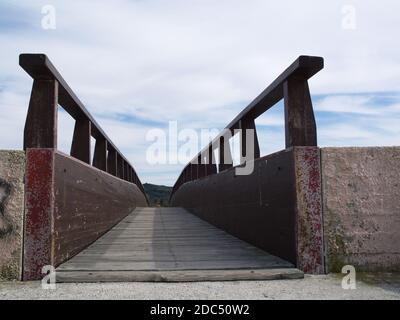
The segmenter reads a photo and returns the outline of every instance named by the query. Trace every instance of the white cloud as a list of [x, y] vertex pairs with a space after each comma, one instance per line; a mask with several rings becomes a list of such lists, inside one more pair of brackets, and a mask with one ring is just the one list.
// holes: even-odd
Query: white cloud
[[319, 130], [319, 137], [324, 140], [333, 142], [338, 141], [343, 144], [347, 139], [347, 141], [362, 140], [367, 140], [371, 139], [374, 135], [373, 133], [365, 129], [363, 129], [356, 125], [345, 124], [341, 124], [335, 123], [336, 124], [325, 126]]
[[[232, 0], [162, 1], [158, 0], [138, 1], [117, 0], [113, 1], [2, 1], [0, 8], [4, 15], [12, 11], [15, 16], [8, 16], [6, 21], [16, 21], [16, 26], [0, 25], [0, 40], [3, 45], [0, 55], [0, 145], [9, 148], [22, 147], [22, 132], [31, 84], [30, 79], [17, 64], [19, 52], [43, 52], [47, 54], [76, 93], [96, 117], [116, 144], [138, 165], [137, 172], [144, 172], [143, 181], [156, 179], [144, 161], [144, 135], [151, 125], [126, 124], [114, 116], [118, 113], [167, 124], [168, 120], [177, 120], [182, 127], [222, 127], [231, 120], [300, 54], [322, 55], [325, 59], [326, 68], [309, 82], [313, 94], [342, 93], [326, 98], [316, 105], [317, 110], [377, 117], [382, 129], [392, 133], [391, 137], [375, 133], [381, 140], [376, 144], [382, 144], [399, 138], [399, 133], [386, 126], [398, 114], [399, 104], [384, 109], [370, 104], [370, 94], [350, 98], [346, 93], [391, 91], [400, 92], [400, 47], [395, 42], [400, 25], [397, 13], [400, 9], [400, 2], [393, 0], [381, 2], [369, 0], [354, 2], [357, 12], [356, 30], [343, 30], [341, 25], [343, 1], [336, 0], [327, 2], [315, 0], [274, 2], [261, 0], [248, 1]], [[57, 30], [45, 31], [40, 28], [41, 8], [43, 4], [54, 4], [57, 15]], [[351, 130], [347, 127], [338, 128], [350, 130], [346, 142], [360, 143], [360, 133], [370, 130], [366, 121], [358, 123], [360, 131]], [[261, 125], [278, 127], [282, 122], [282, 117], [271, 115], [260, 120]], [[334, 128], [320, 128], [322, 136], [333, 133]], [[171, 175], [162, 167], [158, 177]], [[392, 114], [384, 119], [384, 112]], [[168, 181], [176, 179], [172, 174]]]
[[380, 132], [375, 129], [379, 128], [383, 123], [378, 120], [373, 129], [366, 129], [366, 127], [360, 123], [349, 124], [335, 123], [331, 125], [325, 126], [319, 129], [318, 132], [319, 146], [323, 147], [334, 146], [338, 147], [351, 146], [394, 146], [399, 145], [399, 130], [397, 130], [397, 136], [387, 132]]
[[327, 96], [317, 103], [314, 104], [314, 109], [317, 111], [333, 112], [361, 114], [372, 115], [380, 114], [380, 110], [376, 106], [372, 107], [367, 105], [371, 101], [371, 97], [367, 96], [360, 96], [342, 95], [337, 96]]

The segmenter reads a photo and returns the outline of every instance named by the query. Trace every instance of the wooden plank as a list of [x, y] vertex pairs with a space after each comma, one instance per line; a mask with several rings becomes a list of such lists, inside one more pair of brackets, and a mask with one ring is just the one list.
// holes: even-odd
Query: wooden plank
[[57, 272], [57, 282], [86, 282], [90, 283], [101, 282], [127, 282], [131, 281], [140, 282], [187, 282], [210, 281], [231, 281], [266, 280], [289, 279], [302, 279], [305, 275], [297, 269], [289, 268], [284, 269], [270, 269], [248, 270], [203, 270], [199, 271], [195, 270], [179, 271], [155, 271], [151, 272], [145, 271], [116, 271], [94, 272], [96, 273], [82, 271], [74, 272]]
[[185, 262], [201, 261], [213, 263], [223, 261], [228, 261], [243, 262], [252, 261], [255, 267], [259, 264], [263, 264], [266, 262], [281, 262], [273, 258], [256, 256], [252, 254], [235, 255], [228, 253], [223, 254], [213, 253], [195, 254], [191, 253], [175, 255], [170, 253], [166, 250], [162, 252], [157, 252], [156, 254], [145, 252], [140, 252], [137, 254], [132, 254], [98, 255], [100, 254], [92, 255], [79, 255], [79, 257], [75, 257], [71, 263], [91, 263], [99, 259], [103, 262], [138, 262], [145, 261], [164, 262], [170, 261], [187, 263]]
[[[233, 280], [257, 278], [264, 279], [282, 277], [286, 270], [289, 277], [292, 273], [292, 264], [269, 254], [220, 230], [195, 216], [180, 208], [137, 208], [110, 231], [93, 244], [57, 269], [62, 281], [116, 281], [124, 279], [128, 281], [142, 281], [139, 279], [163, 279], [187, 281], [197, 281], [217, 279], [229, 279]], [[303, 275], [296, 270], [297, 277]], [[281, 271], [274, 271], [277, 267]], [[176, 227], [177, 222], [180, 227]]]
[[55, 161], [54, 182], [54, 198], [55, 203], [54, 216], [54, 224], [53, 245], [54, 265], [56, 266], [70, 258], [81, 251], [132, 212], [137, 205], [142, 206], [146, 204], [146, 199], [136, 185], [116, 178], [107, 173], [61, 153], [57, 151], [54, 156]]
[[277, 255], [293, 263], [297, 263], [295, 231], [296, 205], [296, 184], [294, 183], [295, 171], [294, 150], [290, 149], [255, 160], [253, 173], [249, 175], [235, 175], [234, 169], [224, 171], [216, 175], [210, 176], [206, 179], [181, 186], [171, 199], [173, 205], [186, 207], [203, 219], [243, 240], [256, 246], [272, 254]]
[[67, 265], [63, 265], [56, 270], [63, 271], [67, 270], [74, 271], [90, 271], [94, 272], [99, 271], [147, 271], [145, 270], [152, 271], [156, 270], [160, 271], [165, 270], [206, 270], [219, 269], [223, 270], [242, 269], [262, 269], [285, 268], [291, 268], [293, 265], [285, 265], [275, 262], [267, 262], [264, 264], [260, 264], [257, 266], [251, 261], [215, 261], [211, 263], [207, 261], [196, 261], [190, 262], [182, 261], [178, 262], [170, 261], [158, 261], [148, 260], [150, 261], [122, 262], [97, 262], [93, 261], [92, 263], [75, 263]]
[[[150, 252], [157, 253], [163, 250], [169, 246], [168, 244], [156, 246], [148, 245], [140, 247], [135, 247], [133, 250], [131, 246], [126, 246], [120, 245], [112, 247], [112, 246], [106, 249], [110, 250], [105, 254], [112, 255], [128, 253], [131, 254], [136, 253], [140, 253], [144, 251]], [[240, 248], [235, 248], [234, 246], [230, 246], [214, 248], [211, 246], [202, 246], [200, 247], [196, 247], [196, 253], [205, 253], [203, 252], [212, 253], [227, 253], [246, 253], [251, 252], [258, 253], [258, 249], [250, 247]], [[84, 256], [96, 254], [104, 254], [104, 248], [90, 248], [82, 252], [81, 255]], [[193, 246], [180, 246], [179, 251], [180, 253], [193, 252]]]

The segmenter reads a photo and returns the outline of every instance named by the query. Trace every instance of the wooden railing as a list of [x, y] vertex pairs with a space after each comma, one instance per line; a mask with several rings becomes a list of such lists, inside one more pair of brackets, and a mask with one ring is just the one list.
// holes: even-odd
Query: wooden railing
[[[140, 190], [144, 193], [143, 187], [133, 167], [118, 149], [83, 105], [45, 54], [21, 54], [19, 58], [19, 64], [34, 80], [24, 132], [24, 149], [33, 148], [48, 148], [57, 149], [57, 113], [59, 105], [75, 119], [75, 125], [70, 154], [71, 156], [123, 180], [136, 184]], [[91, 153], [91, 136], [96, 140], [93, 159]]]
[[[230, 147], [228, 141], [238, 129], [240, 133], [240, 153], [241, 163], [260, 158], [260, 152], [255, 123], [255, 119], [284, 98], [285, 120], [285, 132], [286, 148], [297, 146], [317, 146], [317, 138], [316, 125], [308, 83], [309, 79], [324, 67], [323, 57], [301, 56], [292, 64], [269, 86], [240, 113], [235, 119], [231, 121], [221, 133], [202, 150], [198, 154], [193, 160], [188, 163], [182, 171], [173, 188], [171, 196], [185, 183], [203, 178], [231, 168], [233, 164]], [[246, 154], [246, 133], [249, 129], [254, 131], [254, 152], [250, 157]], [[215, 149], [219, 149], [219, 164], [218, 169], [213, 154]]]
[[[138, 207], [146, 207], [148, 203], [143, 187], [133, 167], [117, 148], [76, 96], [56, 69], [44, 54], [21, 54], [19, 65], [34, 79], [24, 133], [24, 147], [26, 155], [23, 276], [23, 280], [36, 280], [41, 278], [42, 267], [48, 265], [57, 266], [69, 259], [95, 241]], [[64, 134], [57, 129], [57, 120], [59, 105], [75, 119], [75, 127], [72, 139], [70, 154], [65, 154], [57, 150], [57, 133]], [[96, 140], [93, 157], [91, 153], [91, 141], [93, 137]]]

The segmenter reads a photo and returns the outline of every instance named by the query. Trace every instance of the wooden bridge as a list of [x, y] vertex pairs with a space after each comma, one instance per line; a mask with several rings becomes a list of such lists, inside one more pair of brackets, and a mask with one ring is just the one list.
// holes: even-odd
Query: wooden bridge
[[[0, 151], [0, 279], [33, 280], [42, 279], [44, 266], [54, 266], [57, 281], [186, 281], [302, 278], [304, 273], [317, 274], [341, 271], [343, 266], [352, 265], [365, 271], [398, 271], [400, 267], [399, 243], [400, 213], [400, 148], [318, 148], [317, 132], [308, 80], [323, 68], [323, 58], [302, 55], [281, 74], [184, 167], [172, 189], [169, 208], [150, 208], [141, 182], [135, 169], [86, 109], [45, 54], [21, 54], [20, 65], [34, 79], [25, 126], [23, 151]], [[261, 155], [255, 119], [282, 100], [284, 101], [286, 149], [269, 155]], [[58, 131], [57, 120], [60, 106], [76, 121], [69, 155], [57, 150], [57, 135], [65, 133]], [[239, 165], [233, 165], [230, 141], [237, 134], [240, 139]], [[95, 143], [93, 155], [91, 145], [94, 138]]]
[[137, 208], [104, 236], [67, 262], [57, 268], [57, 279], [64, 282], [105, 281], [200, 281], [264, 279], [297, 278], [303, 277], [303, 273], [295, 268], [291, 263], [267, 253], [213, 226], [181, 208]]
[[[170, 201], [172, 208], [149, 208], [143, 187], [133, 167], [86, 109], [47, 57], [42, 54], [21, 54], [20, 65], [34, 80], [24, 134], [24, 148], [26, 152], [25, 195], [25, 221], [23, 263], [23, 280], [41, 279], [43, 265], [57, 266], [57, 280], [62, 281], [179, 281], [292, 278], [302, 277], [304, 273], [325, 273], [323, 250], [320, 157], [317, 141], [316, 127], [308, 84], [308, 79], [323, 68], [323, 59], [319, 57], [301, 56], [246, 108], [203, 150], [184, 168], [173, 188]], [[283, 98], [285, 107], [286, 150], [267, 156], [260, 156], [255, 119]], [[57, 150], [57, 126], [57, 113], [59, 105], [76, 120], [70, 155]], [[241, 136], [241, 161], [239, 166], [233, 166], [229, 140], [237, 131]], [[247, 152], [246, 131], [251, 131], [254, 144], [254, 152]], [[236, 171], [248, 165], [254, 168], [249, 174], [241, 175]], [[92, 137], [96, 142], [93, 156], [90, 143]], [[219, 163], [215, 163], [214, 152], [219, 149]]]

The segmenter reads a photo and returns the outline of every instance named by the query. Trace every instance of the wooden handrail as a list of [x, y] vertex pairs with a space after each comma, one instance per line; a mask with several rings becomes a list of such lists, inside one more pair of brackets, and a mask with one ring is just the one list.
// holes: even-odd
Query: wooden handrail
[[[245, 130], [249, 129], [254, 130], [254, 159], [259, 158], [260, 154], [255, 124], [255, 119], [265, 112], [281, 100], [284, 99], [285, 109], [285, 132], [286, 148], [297, 146], [317, 146], [317, 135], [315, 119], [307, 80], [324, 68], [324, 61], [322, 57], [308, 56], [300, 56], [280, 75], [257, 97], [225, 127], [226, 128], [203, 149], [185, 166], [175, 184], [171, 196], [185, 182], [196, 180], [212, 174], [216, 174], [216, 165], [209, 161], [205, 164], [198, 160], [205, 157], [210, 161], [211, 157], [206, 155], [210, 155], [216, 148], [220, 148], [220, 159], [224, 159], [220, 165], [219, 172], [232, 167], [232, 160], [230, 154], [230, 147], [225, 138], [226, 132], [232, 133], [236, 130], [240, 130], [242, 134], [241, 144], [242, 156], [245, 140], [243, 137]], [[225, 159], [223, 155], [228, 156], [229, 159]]]
[[75, 94], [49, 59], [45, 54], [20, 54], [19, 59], [19, 64], [34, 80], [24, 132], [24, 149], [31, 148], [52, 148], [57, 149], [57, 114], [58, 104], [76, 120], [75, 127], [71, 148], [71, 156], [87, 163], [91, 163], [90, 144], [90, 137], [96, 138], [96, 143], [93, 158], [93, 165], [99, 169], [125, 180], [136, 184], [144, 194], [144, 189], [133, 167], [102, 129]]

